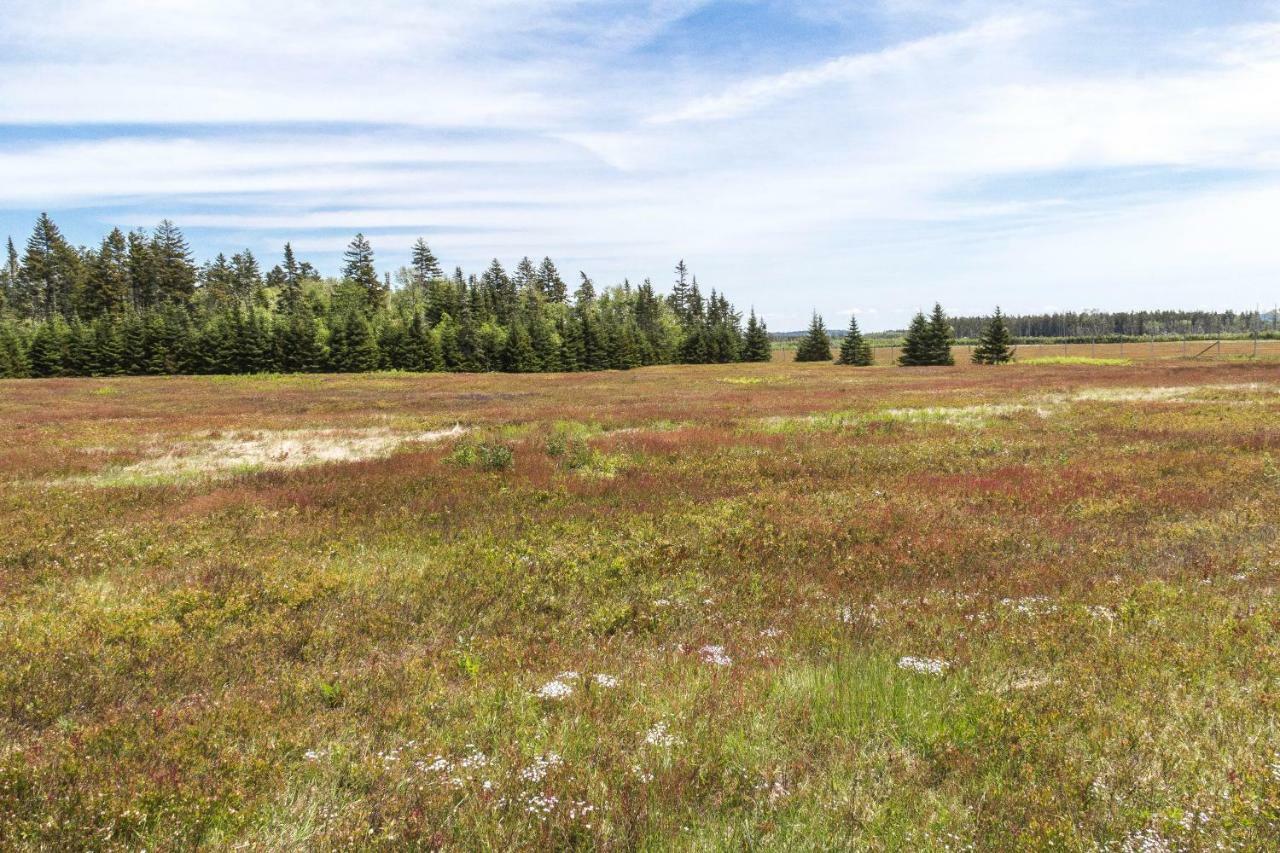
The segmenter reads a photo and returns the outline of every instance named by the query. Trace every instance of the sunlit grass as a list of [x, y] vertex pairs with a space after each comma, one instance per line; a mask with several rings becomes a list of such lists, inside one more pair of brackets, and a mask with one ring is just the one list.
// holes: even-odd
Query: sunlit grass
[[[1272, 849], [1280, 832], [1280, 553], [1280, 387], [1268, 365], [1191, 363], [863, 371], [777, 362], [747, 373], [741, 364], [566, 376], [353, 376], [127, 379], [0, 383], [0, 584], [0, 849], [575, 849], [979, 850]], [[311, 455], [280, 449], [306, 435]], [[467, 425], [429, 442], [406, 437]]]

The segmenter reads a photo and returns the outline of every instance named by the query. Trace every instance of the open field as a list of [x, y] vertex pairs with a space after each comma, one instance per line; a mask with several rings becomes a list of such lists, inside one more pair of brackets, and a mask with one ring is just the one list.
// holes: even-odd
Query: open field
[[0, 849], [273, 849], [573, 847], [611, 849], [1132, 850], [1275, 849], [1280, 826], [1280, 362], [1158, 360], [1126, 364], [891, 369], [781, 363], [562, 375], [392, 375], [0, 381]]

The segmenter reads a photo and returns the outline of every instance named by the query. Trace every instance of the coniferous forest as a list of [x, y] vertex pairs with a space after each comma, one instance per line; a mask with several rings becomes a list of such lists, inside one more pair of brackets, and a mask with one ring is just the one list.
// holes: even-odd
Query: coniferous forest
[[746, 322], [723, 293], [704, 294], [683, 260], [677, 265], [671, 293], [661, 295], [649, 280], [600, 288], [583, 272], [568, 283], [549, 257], [537, 263], [526, 256], [509, 272], [496, 258], [480, 275], [446, 271], [422, 238], [412, 247], [411, 266], [379, 274], [371, 244], [359, 233], [347, 246], [340, 278], [324, 278], [286, 242], [280, 261], [268, 269], [248, 250], [197, 264], [181, 229], [165, 219], [152, 232], [111, 230], [96, 248], [74, 247], [47, 214], [41, 214], [22, 251], [9, 239], [0, 273], [0, 377], [138, 374], [225, 374], [270, 372], [457, 371], [547, 372], [618, 369], [668, 363], [721, 363], [770, 359], [766, 326], [752, 311]]

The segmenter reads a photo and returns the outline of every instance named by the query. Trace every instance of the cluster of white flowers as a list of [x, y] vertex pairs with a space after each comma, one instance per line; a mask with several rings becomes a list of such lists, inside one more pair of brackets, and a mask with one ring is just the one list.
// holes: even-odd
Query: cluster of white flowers
[[666, 607], [670, 606], [672, 602], [666, 598], [660, 598], [655, 600], [651, 603], [656, 607]]
[[385, 766], [389, 766], [397, 762], [400, 758], [402, 752], [406, 750], [411, 750], [418, 745], [416, 740], [411, 740], [400, 746], [376, 753], [376, 757], [380, 758]]
[[557, 753], [551, 752], [534, 759], [533, 763], [520, 771], [520, 778], [526, 782], [540, 782], [544, 779], [551, 768], [559, 766], [564, 762]]
[[1085, 608], [1089, 615], [1094, 618], [1110, 622], [1116, 618], [1116, 612], [1111, 608], [1104, 605], [1087, 605]]
[[[413, 762], [414, 769], [423, 774], [439, 776], [439, 783], [455, 788], [462, 788], [469, 782], [476, 782], [475, 770], [487, 767], [492, 763], [490, 758], [472, 745], [468, 743], [467, 748], [470, 752], [456, 762], [437, 754], [430, 762], [424, 759]], [[486, 790], [492, 787], [490, 780], [484, 780], [483, 784]]]
[[598, 672], [594, 677], [594, 682], [599, 686], [603, 688], [610, 689], [616, 688], [619, 684], [619, 680], [615, 676]]
[[941, 675], [951, 666], [948, 662], [943, 660], [910, 656], [903, 656], [898, 661], [898, 668], [924, 674]]
[[759, 635], [762, 637], [771, 639], [780, 637], [782, 634], [782, 630], [772, 627], [760, 630]]
[[654, 774], [645, 770], [639, 765], [633, 765], [631, 769], [633, 774], [641, 783], [646, 784], [652, 782], [654, 778]]
[[[537, 816], [540, 821], [544, 821], [552, 814], [561, 808], [561, 800], [557, 795], [534, 792], [521, 794], [516, 801], [526, 813]], [[575, 800], [566, 802], [565, 815], [571, 820], [583, 820], [595, 811], [595, 807], [586, 801]], [[498, 802], [498, 806], [505, 806], [509, 801], [504, 798]]]
[[1053, 613], [1060, 609], [1055, 605], [1045, 596], [1029, 596], [1021, 598], [1004, 598], [999, 601], [1002, 606], [1013, 609], [1018, 614], [1031, 616], [1039, 616]]
[[325, 749], [309, 749], [304, 754], [304, 758], [308, 761], [317, 761], [328, 756], [329, 751]]
[[560, 680], [553, 680], [546, 683], [534, 694], [540, 698], [551, 700], [561, 700], [567, 698], [573, 694], [573, 687], [569, 684]]
[[703, 662], [722, 667], [730, 666], [733, 662], [731, 657], [727, 654], [724, 647], [719, 645], [704, 645], [699, 649], [698, 653]]
[[1165, 838], [1155, 829], [1145, 829], [1129, 834], [1124, 840], [1122, 846], [1123, 853], [1173, 853], [1175, 847], [1169, 840]]
[[678, 738], [669, 732], [669, 728], [667, 723], [663, 721], [658, 721], [652, 725], [646, 734], [644, 740], [647, 745], [663, 747], [671, 747], [678, 743]]
[[579, 672], [569, 670], [571, 671], [564, 671], [558, 674], [555, 678], [562, 681], [571, 681], [576, 680], [581, 677]]

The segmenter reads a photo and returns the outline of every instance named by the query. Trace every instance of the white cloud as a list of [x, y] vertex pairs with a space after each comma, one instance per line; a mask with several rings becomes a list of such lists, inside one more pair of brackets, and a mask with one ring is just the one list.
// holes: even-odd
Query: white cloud
[[[650, 274], [665, 284], [672, 257], [686, 255], [701, 277], [769, 316], [806, 318], [807, 306], [893, 325], [903, 304], [1000, 302], [1009, 310], [1036, 309], [1048, 298], [1071, 305], [1197, 303], [1211, 278], [1216, 292], [1252, 305], [1280, 260], [1271, 222], [1280, 221], [1280, 24], [1153, 28], [1144, 42], [1106, 42], [1112, 5], [884, 0], [876, 8], [894, 35], [878, 46], [747, 73], [712, 54], [665, 55], [654, 46], [702, 2], [623, 3], [619, 0], [499, 0], [454, 4], [382, 0], [357, 7], [278, 2], [164, 3], [71, 0], [52, 7], [23, 0], [11, 6], [0, 41], [0, 123], [179, 122], [213, 127], [87, 132], [90, 138], [8, 137], [0, 151], [0, 211], [94, 207], [121, 224], [148, 224], [165, 214], [232, 240], [275, 246], [283, 234], [308, 251], [334, 253], [356, 229], [374, 230], [375, 248], [393, 261], [420, 232], [454, 262], [545, 253], [586, 265], [598, 280]], [[828, 3], [805, 11], [847, 24], [852, 6]], [[1252, 170], [1247, 190], [1218, 173]]]

